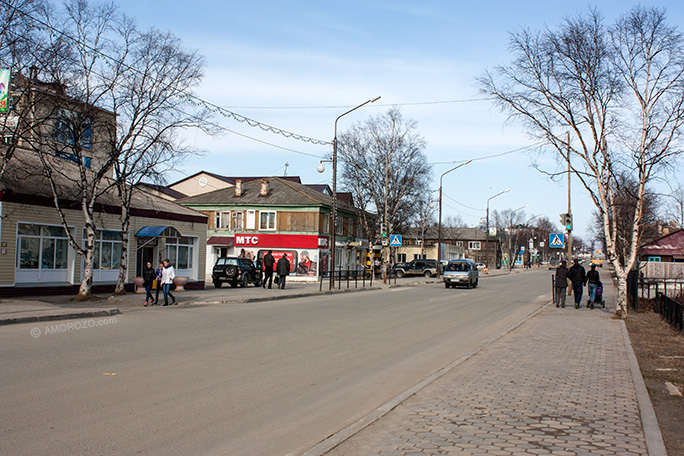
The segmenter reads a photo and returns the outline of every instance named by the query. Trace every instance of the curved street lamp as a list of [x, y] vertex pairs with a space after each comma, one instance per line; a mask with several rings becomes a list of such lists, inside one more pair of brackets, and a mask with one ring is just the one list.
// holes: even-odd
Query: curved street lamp
[[441, 272], [441, 242], [442, 238], [441, 234], [442, 230], [442, 181], [444, 176], [449, 173], [455, 170], [472, 162], [473, 161], [469, 159], [455, 167], [450, 169], [442, 174], [440, 177], [439, 196], [439, 211], [438, 234], [437, 257], [438, 263], [437, 272], [437, 276], [439, 279]]
[[[336, 118], [334, 125], [333, 153], [332, 162], [332, 181], [333, 185], [332, 192], [332, 220], [331, 247], [330, 245], [331, 253], [330, 282], [330, 289], [334, 288], [334, 278], [335, 262], [336, 244], [337, 216], [337, 194], [336, 190], [337, 158], [337, 124], [340, 118], [370, 103], [372, 103], [382, 98], [379, 96], [363, 103], [347, 111]], [[325, 172], [325, 168], [322, 160], [316, 170], [320, 173]]]

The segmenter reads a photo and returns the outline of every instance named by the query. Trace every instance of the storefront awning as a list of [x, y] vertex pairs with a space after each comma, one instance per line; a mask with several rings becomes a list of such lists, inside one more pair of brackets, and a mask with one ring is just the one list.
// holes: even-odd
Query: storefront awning
[[211, 236], [207, 241], [207, 245], [217, 245], [229, 247], [233, 247], [234, 245], [234, 237], [226, 236]]
[[135, 235], [137, 237], [158, 237], [163, 234], [165, 238], [166, 237], [183, 237], [174, 227], [170, 226], [145, 226], [139, 230]]

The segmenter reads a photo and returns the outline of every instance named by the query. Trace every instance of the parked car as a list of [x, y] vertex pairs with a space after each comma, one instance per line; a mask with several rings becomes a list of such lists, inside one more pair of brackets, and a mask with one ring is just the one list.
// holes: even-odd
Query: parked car
[[261, 286], [261, 271], [257, 270], [252, 261], [246, 258], [230, 257], [221, 257], [217, 259], [212, 271], [212, 280], [215, 287], [220, 289], [223, 283], [228, 283], [233, 287], [241, 286], [246, 287], [251, 283], [257, 286]]
[[429, 259], [416, 259], [406, 263], [398, 263], [393, 266], [392, 270], [396, 275], [399, 278], [406, 276], [421, 276], [430, 277], [438, 275], [438, 264], [437, 260]]
[[478, 263], [476, 264], [478, 271], [484, 271], [486, 269], [486, 265], [483, 263]]
[[559, 260], [555, 259], [551, 259], [550, 261], [549, 259], [548, 266], [549, 270], [556, 269], [560, 264]]
[[458, 285], [462, 285], [469, 289], [478, 286], [479, 278], [479, 272], [476, 264], [473, 260], [467, 259], [458, 259], [456, 260], [451, 260], [444, 270], [443, 279], [446, 288], [454, 287]]

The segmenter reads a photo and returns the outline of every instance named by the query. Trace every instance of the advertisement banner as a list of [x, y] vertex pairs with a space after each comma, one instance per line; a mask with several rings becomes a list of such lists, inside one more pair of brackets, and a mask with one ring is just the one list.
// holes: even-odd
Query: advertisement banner
[[0, 69], [0, 112], [6, 113], [9, 109], [9, 97], [11, 70], [9, 69]]

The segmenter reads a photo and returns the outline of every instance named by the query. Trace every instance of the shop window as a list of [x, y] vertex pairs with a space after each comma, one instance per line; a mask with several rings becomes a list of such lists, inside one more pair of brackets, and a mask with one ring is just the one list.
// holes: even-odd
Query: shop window
[[166, 244], [165, 255], [169, 260], [175, 269], [181, 269], [185, 270], [193, 268], [194, 246], [193, 238], [187, 238], [183, 237], [181, 238], [166, 238]]
[[273, 231], [276, 230], [276, 217], [277, 213], [274, 211], [260, 211], [260, 215], [259, 230]]
[[20, 269], [46, 269], [53, 270], [58, 269], [62, 270], [67, 268], [68, 256], [68, 241], [65, 233], [62, 227], [56, 226], [45, 226], [29, 224], [18, 224], [18, 243], [16, 267]]

